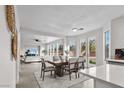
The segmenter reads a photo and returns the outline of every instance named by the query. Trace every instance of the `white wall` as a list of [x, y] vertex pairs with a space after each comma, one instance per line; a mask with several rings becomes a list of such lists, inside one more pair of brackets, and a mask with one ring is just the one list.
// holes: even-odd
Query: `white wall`
[[112, 56], [111, 54], [112, 58], [114, 57], [114, 53], [116, 48], [124, 48], [124, 16], [120, 16], [122, 17], [117, 18], [113, 20], [112, 19], [111, 25], [112, 29], [111, 27], [111, 50]]
[[11, 52], [11, 36], [8, 30], [7, 24], [6, 21], [5, 10], [5, 6], [0, 6], [0, 52], [1, 50], [0, 57], [0, 87], [15, 87], [16, 83], [16, 71], [15, 73], [16, 69], [15, 71], [16, 67], [16, 61], [15, 63], [13, 59], [12, 61]]
[[18, 46], [17, 50], [18, 48], [17, 53], [18, 55], [17, 56], [16, 69], [16, 83], [20, 82], [19, 81], [19, 73], [21, 69], [20, 64], [20, 54], [19, 56], [20, 52], [20, 26], [18, 14], [17, 6], [14, 6], [15, 12], [15, 16], [16, 24], [16, 28], [18, 33], [17, 38], [18, 36], [18, 44], [17, 48]]

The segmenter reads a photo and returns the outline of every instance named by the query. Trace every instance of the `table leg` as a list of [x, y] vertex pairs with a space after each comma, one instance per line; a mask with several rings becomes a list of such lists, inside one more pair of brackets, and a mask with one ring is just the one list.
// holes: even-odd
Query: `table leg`
[[61, 66], [57, 66], [56, 69], [56, 74], [60, 77], [64, 76], [63, 75], [63, 70]]

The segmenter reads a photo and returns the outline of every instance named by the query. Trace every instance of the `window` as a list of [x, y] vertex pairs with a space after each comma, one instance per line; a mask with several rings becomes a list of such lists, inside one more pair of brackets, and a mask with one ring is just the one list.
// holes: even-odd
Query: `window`
[[59, 44], [58, 49], [58, 55], [63, 55], [63, 44]]
[[52, 45], [50, 43], [49, 48], [50, 51], [49, 52], [51, 57], [52, 53]]
[[38, 54], [38, 49], [36, 48], [31, 48], [29, 53], [32, 54]]
[[55, 55], [54, 54], [54, 48], [53, 50], [54, 47], [52, 43], [51, 48], [51, 56]]
[[26, 51], [26, 55], [29, 56], [35, 56], [39, 55], [39, 51], [38, 48], [30, 48]]
[[105, 43], [104, 41], [105, 45], [104, 43], [105, 51], [105, 59], [108, 59], [109, 57], [109, 55], [110, 51], [109, 53], [110, 49], [110, 31], [107, 31], [103, 34], [105, 34], [105, 41], [104, 39]]
[[84, 62], [85, 67], [88, 67], [87, 58], [87, 40], [85, 39], [81, 39], [80, 42], [80, 56], [83, 56], [85, 60], [85, 64]]
[[54, 46], [54, 55], [57, 55], [57, 43], [55, 43]]
[[49, 52], [48, 52], [50, 56], [50, 45], [48, 46], [49, 48], [48, 47]]
[[76, 56], [76, 42], [74, 41], [70, 41], [69, 44], [69, 56], [72, 57]]
[[83, 64], [87, 67], [91, 67], [96, 66], [96, 37], [94, 36], [92, 37], [88, 37], [87, 39], [85, 38], [80, 40], [80, 56], [83, 56], [85, 59], [85, 64]]
[[95, 66], [96, 62], [96, 38], [94, 37], [92, 37], [88, 39], [88, 66], [90, 67]]
[[82, 40], [80, 43], [80, 55], [82, 56], [86, 56], [86, 40]]

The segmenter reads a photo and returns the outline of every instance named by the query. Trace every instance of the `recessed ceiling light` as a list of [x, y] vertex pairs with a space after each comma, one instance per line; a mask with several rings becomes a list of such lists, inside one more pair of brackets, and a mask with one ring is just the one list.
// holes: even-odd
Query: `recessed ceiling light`
[[80, 28], [77, 30], [84, 30], [84, 28]]
[[75, 32], [78, 30], [77, 28], [73, 28], [72, 31]]
[[73, 28], [72, 30], [73, 32], [77, 32], [79, 30], [84, 30], [84, 28]]

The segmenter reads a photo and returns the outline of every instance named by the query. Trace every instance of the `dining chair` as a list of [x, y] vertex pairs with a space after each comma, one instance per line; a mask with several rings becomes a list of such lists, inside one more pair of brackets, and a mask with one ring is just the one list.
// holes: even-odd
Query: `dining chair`
[[61, 56], [60, 54], [59, 58], [60, 57], [61, 62], [67, 62], [66, 57], [67, 56]]
[[46, 72], [51, 72], [51, 77], [52, 75], [52, 71], [54, 71], [54, 76], [56, 79], [56, 71], [54, 66], [50, 66], [46, 65], [50, 63], [45, 62], [45, 61], [42, 57], [41, 59], [41, 76], [40, 76], [44, 82], [45, 71]]
[[71, 81], [71, 75], [73, 71], [75, 74], [76, 79], [77, 78], [78, 66], [78, 61], [77, 63], [78, 59], [79, 58], [69, 58], [68, 64], [65, 68], [65, 70], [69, 72], [69, 77]]
[[59, 57], [62, 63], [63, 62], [64, 62], [63, 56], [59, 56]]
[[[69, 62], [67, 61], [65, 56], [61, 56], [60, 54], [59, 58], [60, 57], [61, 62]], [[63, 73], [67, 71], [65, 69], [67, 65], [68, 64], [66, 64], [62, 66], [63, 72]]]
[[60, 61], [61, 63], [61, 60], [59, 56], [53, 56], [53, 61], [56, 62]]
[[[83, 56], [79, 56], [78, 58], [78, 62], [77, 60], [78, 64], [77, 68], [78, 66], [78, 71], [81, 69], [84, 69], [85, 68], [84, 64], [85, 62], [85, 58]], [[80, 73], [78, 73], [78, 77], [80, 77], [79, 74]]]

